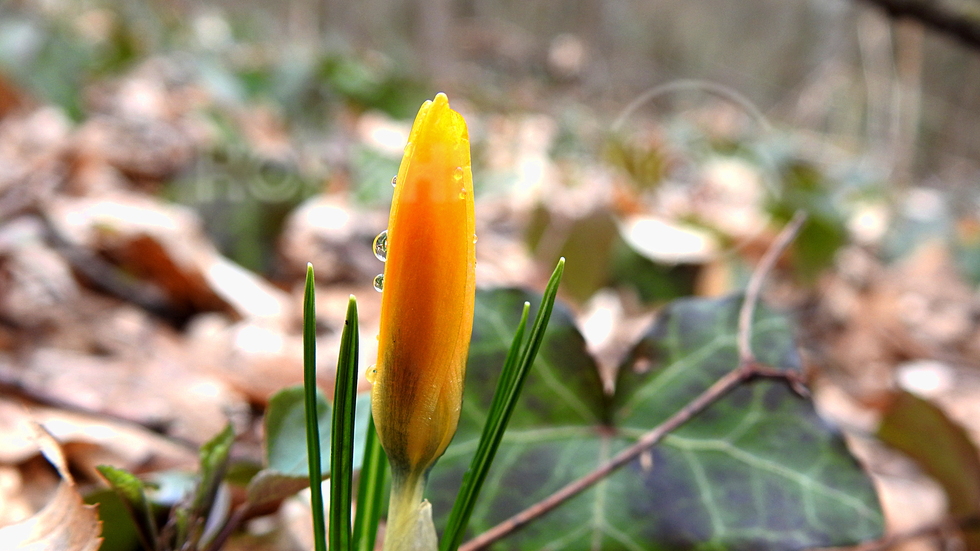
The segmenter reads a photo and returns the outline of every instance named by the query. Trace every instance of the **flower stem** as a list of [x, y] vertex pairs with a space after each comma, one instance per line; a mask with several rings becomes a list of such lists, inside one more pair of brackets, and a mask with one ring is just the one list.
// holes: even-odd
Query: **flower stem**
[[431, 505], [422, 499], [425, 482], [425, 476], [421, 473], [402, 473], [395, 471], [392, 477], [392, 486], [389, 504], [389, 511], [383, 551], [436, 551], [438, 546], [431, 514]]

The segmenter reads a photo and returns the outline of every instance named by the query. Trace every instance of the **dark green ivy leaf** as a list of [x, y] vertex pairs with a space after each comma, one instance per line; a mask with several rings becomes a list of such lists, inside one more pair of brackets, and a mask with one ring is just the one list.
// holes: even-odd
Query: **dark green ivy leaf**
[[[794, 394], [783, 381], [764, 379], [740, 386], [665, 439], [661, 444], [591, 488], [497, 544], [494, 549], [631, 550], [643, 551], [709, 549], [788, 551], [822, 546], [843, 546], [881, 536], [884, 523], [872, 484], [845, 447], [840, 434], [817, 415], [811, 402]], [[631, 362], [621, 368], [614, 396], [605, 396], [595, 366], [568, 311], [557, 305], [544, 343], [470, 524], [474, 534], [484, 531], [595, 468], [676, 411], [737, 364], [736, 333], [740, 296], [717, 300], [687, 299], [671, 303], [632, 353]], [[482, 419], [523, 301], [537, 298], [517, 289], [479, 292], [463, 413], [456, 439], [432, 474], [430, 486], [436, 514], [446, 514], [477, 440]], [[760, 307], [753, 323], [753, 349], [763, 363], [779, 369], [800, 370], [789, 321]]]

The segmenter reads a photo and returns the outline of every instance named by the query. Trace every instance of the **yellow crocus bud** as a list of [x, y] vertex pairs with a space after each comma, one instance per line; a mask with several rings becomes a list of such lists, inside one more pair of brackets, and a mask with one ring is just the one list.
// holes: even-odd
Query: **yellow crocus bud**
[[[447, 97], [441, 93], [421, 106], [411, 131], [397, 176], [387, 232], [386, 257], [383, 282], [378, 359], [373, 379], [372, 406], [378, 435], [392, 466], [393, 484], [385, 549], [423, 549], [415, 545], [419, 532], [429, 530], [417, 527], [420, 508], [428, 516], [427, 504], [420, 505], [425, 474], [445, 450], [455, 433], [460, 413], [465, 367], [472, 328], [475, 293], [475, 219], [468, 133], [464, 118], [450, 108]], [[407, 540], [396, 546], [394, 539]]]

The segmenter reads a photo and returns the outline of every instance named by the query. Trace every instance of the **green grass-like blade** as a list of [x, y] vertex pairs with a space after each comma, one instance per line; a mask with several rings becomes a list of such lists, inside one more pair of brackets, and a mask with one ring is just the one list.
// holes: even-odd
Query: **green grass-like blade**
[[329, 550], [334, 551], [351, 551], [351, 512], [353, 477], [353, 458], [355, 403], [358, 367], [358, 319], [356, 301], [352, 294], [349, 300], [345, 323], [341, 338], [341, 343], [336, 373], [333, 406], [331, 457], [331, 489], [329, 513]]
[[308, 264], [306, 278], [304, 298], [303, 342], [304, 348], [304, 377], [307, 454], [309, 465], [309, 470], [315, 551], [327, 551], [323, 499], [321, 485], [322, 478], [321, 465], [321, 456], [317, 410], [316, 391], [316, 334], [314, 272], [312, 264]]
[[521, 317], [502, 369], [500, 378], [491, 405], [485, 426], [496, 423], [505, 406], [509, 393], [500, 389], [512, 389], [515, 378], [519, 376], [520, 370], [516, 369], [518, 360], [522, 354], [522, 347], [530, 310], [530, 302], [525, 302], [522, 311]]
[[369, 421], [369, 425], [366, 435], [364, 456], [360, 473], [357, 501], [357, 509], [354, 523], [353, 534], [355, 545], [357, 551], [374, 551], [380, 516], [384, 502], [387, 467], [387, 460], [376, 433], [372, 415]]
[[441, 551], [456, 551], [462, 542], [471, 515], [513, 411], [527, 375], [541, 345], [551, 314], [564, 267], [564, 257], [558, 263], [547, 285], [527, 342], [521, 345], [528, 315], [529, 304], [525, 304], [523, 314], [500, 377], [479, 444], [456, 499], [442, 540]]

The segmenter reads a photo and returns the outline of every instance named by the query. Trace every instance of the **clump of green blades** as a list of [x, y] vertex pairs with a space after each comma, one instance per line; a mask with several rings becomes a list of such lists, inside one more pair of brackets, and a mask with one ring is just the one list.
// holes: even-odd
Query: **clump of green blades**
[[[371, 551], [374, 547], [383, 502], [387, 462], [374, 430], [373, 420], [369, 421], [358, 485], [356, 516], [351, 523], [353, 492], [355, 405], [358, 356], [358, 324], [356, 300], [350, 297], [337, 366], [330, 447], [331, 463], [329, 515], [329, 534], [326, 528], [321, 484], [321, 450], [316, 406], [315, 313], [314, 273], [311, 264], [307, 271], [304, 301], [304, 376], [307, 444], [315, 543], [315, 551]], [[469, 520], [526, 378], [541, 345], [553, 308], [564, 265], [561, 258], [549, 280], [529, 334], [525, 337], [530, 307], [526, 302], [501, 373], [479, 444], [464, 478], [443, 534], [440, 551], [454, 551], [461, 545]]]

